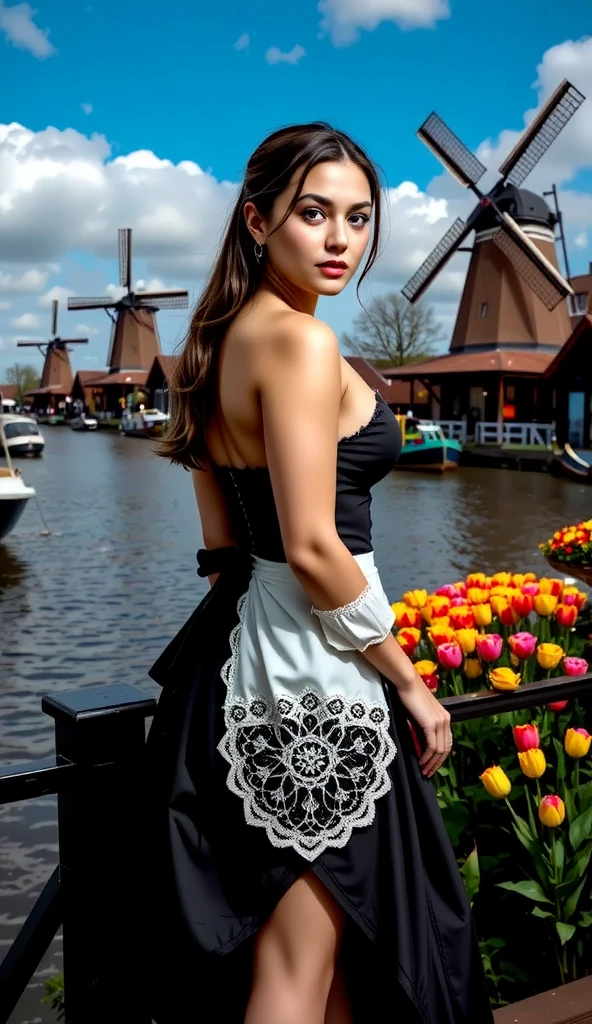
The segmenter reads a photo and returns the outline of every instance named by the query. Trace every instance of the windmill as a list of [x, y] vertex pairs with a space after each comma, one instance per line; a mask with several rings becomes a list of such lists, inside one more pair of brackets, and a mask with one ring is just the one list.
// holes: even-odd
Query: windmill
[[108, 360], [109, 372], [113, 374], [120, 371], [149, 370], [155, 357], [161, 352], [155, 313], [160, 309], [188, 308], [188, 292], [184, 290], [167, 290], [155, 292], [136, 292], [132, 290], [131, 256], [132, 232], [130, 228], [118, 230], [119, 256], [119, 280], [126, 293], [118, 300], [111, 297], [68, 298], [68, 310], [105, 309], [113, 320]]
[[23, 340], [17, 340], [17, 347], [37, 347], [45, 358], [40, 387], [36, 392], [45, 394], [70, 395], [74, 378], [67, 346], [88, 343], [88, 338], [62, 338], [57, 335], [58, 312], [58, 300], [52, 300], [51, 327], [51, 338], [46, 342]]
[[403, 289], [403, 294], [412, 304], [418, 300], [457, 251], [467, 251], [462, 245], [471, 233], [475, 233], [470, 264], [450, 348], [452, 352], [476, 346], [495, 346], [500, 344], [561, 345], [570, 333], [569, 317], [563, 299], [574, 292], [559, 270], [555, 250], [555, 218], [541, 197], [521, 188], [524, 181], [583, 102], [584, 96], [565, 79], [552, 94], [499, 168], [500, 178], [489, 192], [482, 192], [477, 184], [487, 169], [435, 113], [429, 115], [417, 134], [461, 184], [476, 194], [477, 203], [467, 220], [457, 219]]

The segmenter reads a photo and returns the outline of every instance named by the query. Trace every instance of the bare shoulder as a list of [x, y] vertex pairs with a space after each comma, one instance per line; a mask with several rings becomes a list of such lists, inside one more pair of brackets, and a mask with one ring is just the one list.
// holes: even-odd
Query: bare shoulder
[[278, 370], [288, 374], [291, 368], [297, 372], [304, 369], [307, 365], [314, 366], [319, 374], [331, 367], [335, 368], [339, 366], [340, 358], [338, 339], [333, 331], [327, 324], [313, 316], [292, 310], [275, 313], [267, 320], [258, 345], [258, 367], [260, 379], [264, 380], [270, 375], [274, 376]]

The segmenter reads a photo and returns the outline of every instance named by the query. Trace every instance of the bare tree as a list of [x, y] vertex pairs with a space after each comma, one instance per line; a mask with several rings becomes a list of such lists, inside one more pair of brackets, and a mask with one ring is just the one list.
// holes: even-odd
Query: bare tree
[[352, 335], [344, 334], [342, 339], [352, 353], [364, 357], [378, 366], [399, 366], [409, 362], [419, 361], [432, 355], [436, 344], [444, 338], [432, 307], [422, 302], [412, 305], [400, 294], [391, 292], [372, 299], [367, 308], [358, 314], [354, 320]]
[[22, 404], [24, 397], [28, 391], [39, 387], [40, 379], [38, 372], [33, 366], [26, 364], [21, 364], [17, 363], [5, 369], [6, 383], [16, 387], [16, 399], [19, 404]]

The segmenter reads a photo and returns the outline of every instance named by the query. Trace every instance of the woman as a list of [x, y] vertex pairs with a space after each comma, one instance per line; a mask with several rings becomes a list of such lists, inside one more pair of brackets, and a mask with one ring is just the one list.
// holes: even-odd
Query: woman
[[[198, 304], [172, 386], [175, 398], [171, 427], [158, 453], [191, 469], [206, 550], [199, 552], [200, 571], [214, 587], [151, 671], [164, 688], [149, 740], [158, 795], [154, 839], [160, 896], [158, 970], [162, 979], [156, 1021], [213, 1020], [231, 1024], [361, 1024], [380, 1020], [416, 1024], [480, 1024], [491, 1020], [470, 912], [430, 781], [452, 748], [450, 717], [424, 684], [392, 634], [393, 615], [372, 557], [369, 489], [393, 468], [401, 446], [398, 425], [387, 404], [344, 362], [334, 333], [314, 316], [319, 296], [339, 295], [369, 250], [361, 281], [377, 258], [380, 224], [380, 187], [375, 169], [363, 151], [346, 135], [321, 122], [282, 129], [267, 138], [252, 156], [209, 282]], [[410, 719], [424, 742], [417, 756], [408, 725]]]

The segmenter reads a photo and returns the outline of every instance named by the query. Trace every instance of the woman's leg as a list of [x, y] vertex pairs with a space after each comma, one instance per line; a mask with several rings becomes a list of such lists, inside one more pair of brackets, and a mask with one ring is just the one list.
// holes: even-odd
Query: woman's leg
[[297, 880], [280, 901], [271, 917], [260, 930], [255, 941], [252, 989], [244, 1024], [325, 1024], [325, 1013], [336, 966], [344, 923], [344, 912], [315, 875], [309, 871]]

